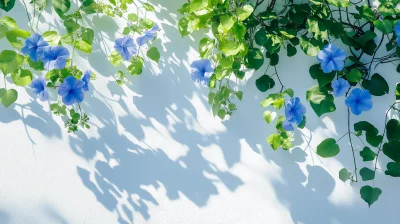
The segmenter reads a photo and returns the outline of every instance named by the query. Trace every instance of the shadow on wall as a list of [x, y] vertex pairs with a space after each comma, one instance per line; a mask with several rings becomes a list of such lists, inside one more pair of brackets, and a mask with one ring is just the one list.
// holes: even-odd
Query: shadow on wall
[[[171, 200], [179, 199], [183, 195], [198, 206], [205, 206], [210, 197], [219, 194], [215, 183], [222, 183], [232, 192], [244, 183], [239, 178], [226, 170], [219, 170], [215, 165], [204, 158], [201, 148], [217, 144], [224, 151], [224, 155], [229, 167], [240, 161], [240, 149], [239, 140], [232, 140], [232, 135], [217, 136], [218, 130], [209, 130], [196, 121], [199, 116], [197, 105], [206, 111], [204, 95], [199, 96], [193, 90], [193, 85], [187, 70], [180, 60], [187, 57], [187, 53], [193, 44], [189, 38], [183, 40], [176, 28], [177, 20], [164, 9], [161, 14], [166, 16], [166, 20], [161, 20], [161, 26], [165, 36], [174, 42], [155, 43], [159, 49], [164, 49], [162, 60], [159, 64], [161, 71], [159, 75], [155, 75], [148, 62], [142, 76], [134, 80], [133, 84], [126, 87], [143, 97], [135, 97], [125, 102], [121, 96], [115, 103], [95, 90], [91, 90], [85, 99], [84, 110], [101, 121], [102, 125], [97, 130], [100, 138], [90, 137], [82, 132], [77, 133], [77, 137], [70, 137], [70, 142], [73, 149], [77, 154], [89, 160], [96, 159], [94, 172], [78, 166], [78, 173], [86, 187], [94, 193], [98, 201], [111, 211], [116, 211], [119, 216], [119, 223], [133, 223], [133, 210], [137, 211], [146, 219], [150, 218], [148, 203], [159, 205], [157, 199], [147, 191], [148, 187], [165, 189], [167, 197]], [[124, 111], [129, 112], [127, 103], [132, 104], [138, 109], [143, 116], [137, 116], [131, 113], [120, 117], [115, 115], [112, 104], [119, 103]], [[168, 12], [175, 12], [181, 3], [173, 2], [168, 2]], [[119, 87], [110, 83], [108, 87], [112, 93], [124, 95]], [[98, 68], [99, 62], [93, 59], [93, 67], [100, 71], [108, 71], [106, 67]], [[161, 1], [154, 4], [166, 8], [165, 2]], [[95, 42], [94, 49], [100, 49], [99, 42]], [[117, 126], [122, 126], [125, 131], [119, 131]], [[220, 130], [226, 130], [221, 124]], [[102, 159], [97, 159], [100, 153]], [[215, 119], [208, 117], [204, 119]]]

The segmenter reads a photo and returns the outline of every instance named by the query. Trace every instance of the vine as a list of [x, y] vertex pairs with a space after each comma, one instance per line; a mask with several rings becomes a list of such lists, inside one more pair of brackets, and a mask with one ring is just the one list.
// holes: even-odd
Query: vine
[[[85, 92], [89, 91], [89, 85], [96, 77], [92, 71], [82, 71], [73, 63], [75, 49], [81, 51], [89, 55], [92, 51], [92, 45], [95, 38], [95, 34], [92, 28], [85, 25], [84, 17], [94, 14], [104, 14], [110, 17], [122, 17], [130, 24], [124, 28], [123, 33], [124, 37], [115, 39], [115, 49], [109, 57], [111, 63], [115, 66], [121, 65], [124, 60], [131, 61], [127, 69], [131, 75], [140, 75], [144, 66], [144, 58], [139, 55], [140, 47], [155, 39], [159, 29], [158, 25], [146, 17], [148, 12], [152, 12], [156, 9], [149, 3], [141, 3], [131, 0], [96, 2], [92, 0], [81, 0], [77, 6], [73, 6], [70, 0], [52, 0], [50, 10], [54, 10], [63, 22], [66, 33], [60, 34], [53, 29], [40, 33], [38, 27], [42, 12], [47, 8], [47, 1], [39, 0], [32, 0], [30, 6], [33, 12], [29, 13], [28, 5], [22, 0], [30, 27], [29, 31], [20, 29], [13, 18], [5, 16], [0, 19], [0, 39], [5, 37], [16, 50], [3, 50], [0, 54], [0, 70], [4, 76], [4, 88], [0, 88], [0, 99], [3, 106], [8, 107], [18, 100], [18, 91], [7, 84], [6, 76], [10, 75], [14, 86], [30, 87], [31, 91], [37, 96], [40, 101], [49, 101], [51, 110], [55, 115], [64, 117], [66, 129], [70, 132], [75, 132], [82, 128], [90, 128], [89, 117], [82, 109], [81, 105], [85, 97]], [[156, 47], [150, 47], [146, 54], [149, 59], [158, 62], [161, 56]], [[128, 82], [127, 75], [119, 69], [115, 77], [117, 84], [121, 85]], [[0, 0], [0, 8], [8, 12], [14, 8], [15, 0], [4, 1]], [[136, 8], [138, 14], [132, 13], [126, 14], [130, 5]], [[53, 94], [49, 93], [54, 91], [58, 94], [57, 99], [54, 99]], [[73, 12], [72, 8], [77, 8]], [[134, 41], [135, 34], [137, 37]]]
[[[369, 121], [362, 121], [352, 124], [352, 117], [368, 112], [373, 106], [373, 99], [389, 94], [389, 85], [384, 77], [374, 71], [378, 65], [389, 63], [394, 64], [400, 60], [400, 12], [397, 8], [399, 0], [360, 1], [342, 0], [309, 0], [301, 1], [287, 0], [283, 1], [267, 0], [194, 0], [186, 2], [179, 11], [182, 15], [178, 27], [183, 37], [197, 30], [211, 31], [209, 36], [202, 39], [199, 44], [200, 59], [192, 63], [192, 79], [210, 87], [209, 102], [212, 106], [212, 112], [222, 119], [236, 111], [235, 100], [242, 100], [243, 92], [239, 91], [235, 80], [242, 80], [248, 70], [263, 70], [262, 74], [255, 82], [257, 88], [262, 92], [270, 91], [278, 82], [281, 87], [278, 92], [271, 93], [261, 102], [261, 106], [269, 109], [262, 114], [268, 124], [275, 121], [276, 132], [268, 137], [267, 141], [275, 151], [279, 148], [287, 150], [293, 147], [294, 133], [294, 125], [301, 129], [306, 125], [306, 109], [292, 89], [283, 85], [276, 67], [279, 62], [281, 50], [285, 50], [288, 57], [295, 56], [300, 48], [306, 55], [316, 57], [318, 63], [310, 67], [309, 74], [318, 84], [306, 90], [306, 99], [319, 117], [336, 111], [335, 98], [344, 97], [347, 108], [347, 132], [339, 139], [327, 138], [318, 145], [316, 153], [323, 158], [335, 157], [341, 151], [337, 142], [347, 136], [354, 165], [350, 170], [343, 168], [339, 173], [339, 178], [345, 182], [373, 181], [361, 187], [360, 196], [370, 206], [378, 199], [382, 192], [381, 188], [375, 187], [375, 178], [378, 167], [378, 158], [382, 153], [393, 161], [387, 164], [386, 175], [394, 177], [400, 177], [400, 122], [392, 115], [399, 115], [398, 102], [400, 98], [400, 85], [396, 84], [396, 101], [389, 108], [384, 119], [385, 127], [382, 133]], [[353, 142], [354, 137], [358, 138], [365, 146], [359, 153], [365, 163], [365, 168], [357, 163], [356, 155], [357, 149]], [[376, 53], [384, 47], [387, 53], [379, 58]], [[400, 63], [396, 70], [400, 73]], [[368, 145], [363, 143], [363, 135]]]

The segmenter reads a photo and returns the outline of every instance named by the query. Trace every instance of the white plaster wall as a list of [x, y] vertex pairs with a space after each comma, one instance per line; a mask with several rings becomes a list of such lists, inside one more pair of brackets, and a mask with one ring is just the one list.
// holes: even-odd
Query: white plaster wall
[[[260, 93], [256, 88], [254, 82], [258, 75], [247, 77], [248, 83], [241, 86], [245, 94], [242, 102], [237, 103], [239, 110], [228, 120], [223, 122], [211, 116], [210, 108], [206, 100], [208, 92], [207, 88], [196, 85], [190, 80], [188, 64], [199, 57], [196, 50], [203, 33], [199, 32], [188, 38], [181, 38], [176, 26], [179, 15], [175, 12], [186, 0], [152, 0], [158, 11], [154, 18], [162, 25], [161, 40], [154, 42], [161, 49], [162, 57], [159, 66], [149, 63], [141, 76], [129, 78], [133, 84], [120, 88], [113, 81], [115, 70], [108, 62], [106, 57], [114, 39], [119, 36], [121, 21], [116, 22], [104, 16], [93, 16], [85, 21], [96, 29], [95, 43], [91, 56], [78, 52], [73, 56], [82, 69], [92, 69], [98, 76], [87, 95], [82, 108], [91, 116], [92, 128], [88, 131], [68, 135], [61, 120], [50, 113], [48, 103], [38, 103], [31, 92], [18, 87], [20, 97], [14, 106], [7, 109], [0, 107], [0, 224], [69, 223], [80, 224], [143, 223], [165, 224], [180, 223], [278, 224], [301, 223], [321, 224], [326, 223], [398, 223], [398, 209], [400, 198], [399, 179], [386, 177], [381, 171], [374, 183], [384, 191], [379, 200], [370, 209], [358, 194], [363, 182], [353, 186], [338, 179], [338, 172], [342, 167], [352, 168], [351, 150], [345, 140], [340, 143], [342, 151], [336, 159], [319, 159], [313, 150], [320, 141], [327, 137], [337, 137], [346, 132], [346, 110], [342, 98], [336, 101], [337, 111], [319, 120], [307, 103], [307, 129], [296, 133], [296, 147], [289, 152], [281, 150], [273, 151], [264, 140], [274, 130], [264, 122], [259, 102], [268, 94]], [[305, 91], [316, 83], [308, 76], [308, 68], [317, 61], [300, 53], [295, 57], [283, 60], [278, 67], [283, 82], [294, 89], [296, 94], [305, 102]], [[393, 84], [400, 79], [393, 65], [378, 67], [379, 72], [390, 81], [391, 94], [381, 97], [374, 97], [374, 110], [352, 120], [372, 119], [372, 123], [382, 130], [385, 112], [394, 98]], [[48, 8], [39, 24], [41, 33], [51, 28], [63, 31], [63, 25]], [[0, 14], [14, 16], [22, 28], [29, 29], [22, 5], [19, 1], [14, 11]], [[12, 49], [4, 39], [0, 41], [1, 49]], [[372, 163], [364, 163], [357, 157], [359, 166], [372, 166]], [[361, 143], [354, 139], [356, 145], [361, 148]]]

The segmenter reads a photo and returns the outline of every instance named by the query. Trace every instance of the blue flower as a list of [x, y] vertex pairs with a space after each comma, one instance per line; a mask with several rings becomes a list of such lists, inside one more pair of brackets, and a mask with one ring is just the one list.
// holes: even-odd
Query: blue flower
[[325, 73], [329, 73], [333, 71], [341, 71], [344, 67], [344, 60], [346, 59], [346, 55], [344, 51], [336, 46], [335, 44], [329, 44], [324, 47], [324, 49], [319, 52], [317, 56], [318, 61], [321, 62], [321, 67], [324, 72]]
[[372, 97], [368, 90], [363, 90], [359, 88], [356, 88], [351, 91], [349, 95], [345, 101], [346, 106], [348, 106], [353, 114], [358, 115], [360, 115], [363, 111], [367, 111], [371, 110], [372, 106], [373, 106]]
[[86, 70], [88, 71], [85, 71], [83, 76], [82, 79], [83, 83], [84, 81], [84, 85], [83, 87], [84, 91], [88, 91], [89, 89], [89, 85], [92, 73], [90, 70]]
[[397, 37], [397, 43], [399, 47], [400, 45], [400, 21], [399, 21], [395, 24], [394, 28], [394, 32]]
[[115, 40], [114, 49], [118, 52], [119, 52], [123, 59], [125, 60], [129, 60], [133, 57], [132, 56], [137, 54], [137, 47], [133, 40], [130, 36], [124, 36], [123, 38], [119, 38]]
[[293, 125], [292, 124], [292, 123], [287, 120], [286, 120], [282, 123], [282, 128], [283, 126], [284, 130], [289, 131], [293, 131], [294, 129]]
[[303, 119], [303, 115], [306, 113], [306, 109], [304, 105], [301, 103], [299, 97], [294, 97], [296, 98], [291, 98], [287, 104], [285, 109], [285, 113], [286, 119], [283, 124], [283, 128], [288, 131], [292, 131], [293, 129], [292, 123], [293, 124], [294, 123], [298, 125], [302, 123]]
[[191, 72], [191, 77], [194, 82], [196, 82], [200, 83], [204, 85], [208, 85], [209, 83], [211, 74], [214, 72], [214, 69], [212, 68], [211, 61], [207, 59], [200, 59], [202, 60], [198, 60], [191, 63], [193, 64], [190, 65], [192, 69]]
[[148, 41], [150, 41], [154, 39], [157, 33], [160, 29], [158, 25], [159, 24], [154, 24], [154, 26], [149, 30], [145, 31], [145, 34], [142, 36], [137, 38], [137, 40], [136, 40], [138, 45], [141, 46], [145, 45]]
[[46, 81], [44, 77], [42, 76], [41, 76], [36, 79], [32, 80], [30, 86], [32, 89], [32, 90], [37, 96], [41, 101], [45, 101], [48, 100], [49, 95], [47, 90], [46, 87]]
[[394, 28], [394, 32], [396, 36], [400, 36], [400, 21], [399, 21], [395, 24]]
[[44, 63], [44, 65], [45, 69], [49, 71], [55, 69], [62, 69], [66, 66], [66, 62], [69, 56], [69, 52], [68, 49], [62, 46], [48, 46], [40, 48], [41, 56], [40, 60]]
[[73, 104], [82, 102], [84, 98], [84, 88], [83, 88], [85, 84], [84, 81], [78, 80], [74, 77], [72, 76], [68, 76], [60, 86], [58, 90], [58, 94], [62, 97], [62, 102], [66, 105], [71, 105]]
[[350, 85], [348, 81], [342, 78], [336, 79], [338, 80], [333, 81], [331, 85], [333, 89], [333, 94], [335, 97], [339, 97], [344, 96], [350, 87]]
[[40, 48], [47, 46], [48, 46], [48, 43], [44, 40], [40, 34], [37, 34], [35, 33], [33, 34], [25, 40], [25, 43], [21, 50], [22, 53], [26, 55], [29, 55], [30, 59], [35, 62], [38, 62], [40, 58], [40, 52], [41, 54]]

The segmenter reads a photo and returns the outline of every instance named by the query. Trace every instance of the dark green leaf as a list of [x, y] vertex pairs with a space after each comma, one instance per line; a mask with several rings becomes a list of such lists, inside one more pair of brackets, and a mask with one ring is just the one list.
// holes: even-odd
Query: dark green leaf
[[373, 180], [375, 177], [375, 172], [372, 170], [368, 168], [365, 167], [361, 169], [359, 173], [360, 173], [361, 176], [363, 181]]
[[339, 145], [337, 144], [335, 139], [331, 138], [328, 138], [321, 142], [317, 147], [317, 154], [322, 157], [324, 158], [333, 157], [337, 155], [340, 151]]
[[368, 147], [364, 147], [362, 151], [360, 151], [360, 155], [363, 159], [363, 161], [371, 161], [375, 159], [376, 155], [374, 151], [373, 151]]
[[256, 80], [256, 85], [258, 89], [262, 92], [265, 92], [270, 89], [274, 87], [275, 86], [275, 82], [271, 77], [267, 75], [264, 75], [262, 76]]
[[363, 186], [360, 190], [360, 193], [361, 197], [364, 201], [368, 203], [369, 207], [370, 206], [375, 202], [377, 201], [382, 192], [382, 190], [378, 188], [374, 188], [370, 186], [366, 185], [367, 186]]

